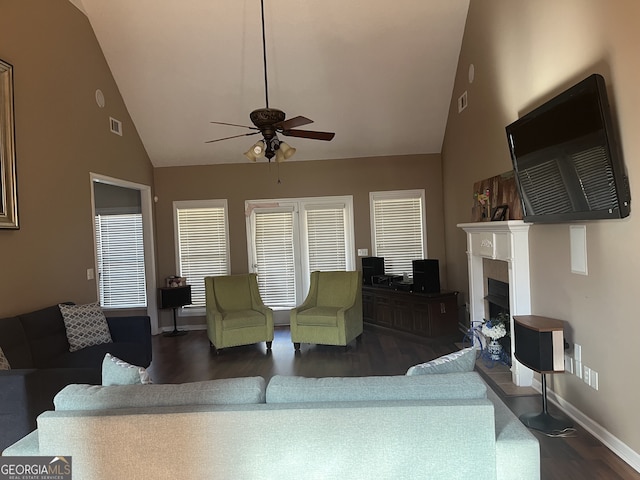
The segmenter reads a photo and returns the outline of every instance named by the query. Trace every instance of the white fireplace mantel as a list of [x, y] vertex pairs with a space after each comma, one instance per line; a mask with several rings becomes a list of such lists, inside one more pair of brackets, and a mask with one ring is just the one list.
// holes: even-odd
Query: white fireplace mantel
[[[470, 223], [457, 224], [467, 233], [467, 249], [469, 276], [469, 305], [471, 326], [481, 325], [485, 317], [485, 291], [483, 265], [483, 258], [507, 262], [509, 279], [510, 332], [514, 332], [513, 315], [531, 315], [528, 229], [531, 224], [518, 220]], [[513, 333], [511, 339], [512, 365], [511, 369], [513, 383], [519, 386], [531, 386], [534, 372], [517, 361], [513, 354], [516, 346]]]

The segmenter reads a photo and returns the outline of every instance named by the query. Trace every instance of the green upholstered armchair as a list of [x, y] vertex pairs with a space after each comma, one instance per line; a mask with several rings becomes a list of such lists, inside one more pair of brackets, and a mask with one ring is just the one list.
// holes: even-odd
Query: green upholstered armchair
[[274, 337], [273, 311], [264, 305], [259, 293], [256, 273], [240, 275], [205, 277], [207, 332], [211, 344], [216, 350], [233, 346], [246, 345], [265, 341], [269, 351]]
[[309, 292], [303, 304], [291, 310], [290, 315], [291, 336], [295, 350], [299, 350], [301, 343], [306, 343], [345, 346], [354, 339], [360, 340], [363, 330], [362, 301], [362, 273], [358, 271], [336, 271], [322, 272], [316, 271], [311, 273], [310, 286]]

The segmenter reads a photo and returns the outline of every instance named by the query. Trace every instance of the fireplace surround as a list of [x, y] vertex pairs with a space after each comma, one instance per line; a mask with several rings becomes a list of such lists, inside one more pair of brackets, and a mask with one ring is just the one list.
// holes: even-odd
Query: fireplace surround
[[[486, 276], [484, 270], [484, 259], [506, 261], [508, 272], [510, 322], [510, 331], [514, 332], [513, 315], [531, 315], [528, 229], [532, 225], [517, 219], [507, 221], [483, 222], [457, 224], [467, 233], [467, 248], [469, 283], [469, 305], [470, 321], [472, 326], [479, 326], [489, 314], [486, 310], [485, 291]], [[512, 355], [515, 349], [515, 341], [513, 333], [510, 338], [511, 350], [511, 370], [513, 383], [518, 386], [531, 386], [534, 372], [522, 364]]]

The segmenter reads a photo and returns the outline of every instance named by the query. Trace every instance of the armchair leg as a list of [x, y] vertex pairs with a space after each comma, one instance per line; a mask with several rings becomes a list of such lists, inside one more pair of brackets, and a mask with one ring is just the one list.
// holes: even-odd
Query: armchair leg
[[300, 346], [301, 344], [297, 342], [294, 342], [294, 350], [296, 351], [300, 351]]
[[266, 343], [266, 347], [268, 351], [272, 349], [272, 341], [267, 341]]

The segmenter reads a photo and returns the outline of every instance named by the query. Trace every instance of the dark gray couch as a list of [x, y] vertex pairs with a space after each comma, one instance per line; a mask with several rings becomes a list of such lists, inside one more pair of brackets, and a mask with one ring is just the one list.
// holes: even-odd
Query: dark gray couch
[[147, 367], [151, 362], [152, 357], [150, 319], [146, 316], [112, 317], [107, 318], [113, 343], [92, 346], [70, 353], [64, 322], [59, 307], [55, 305], [37, 311], [8, 318], [0, 319], [0, 345], [11, 366], [10, 371], [0, 371], [0, 450], [21, 438], [36, 428], [36, 418], [41, 412], [53, 409], [53, 396], [66, 385], [75, 383], [101, 384], [101, 363], [107, 352], [132, 364]]

